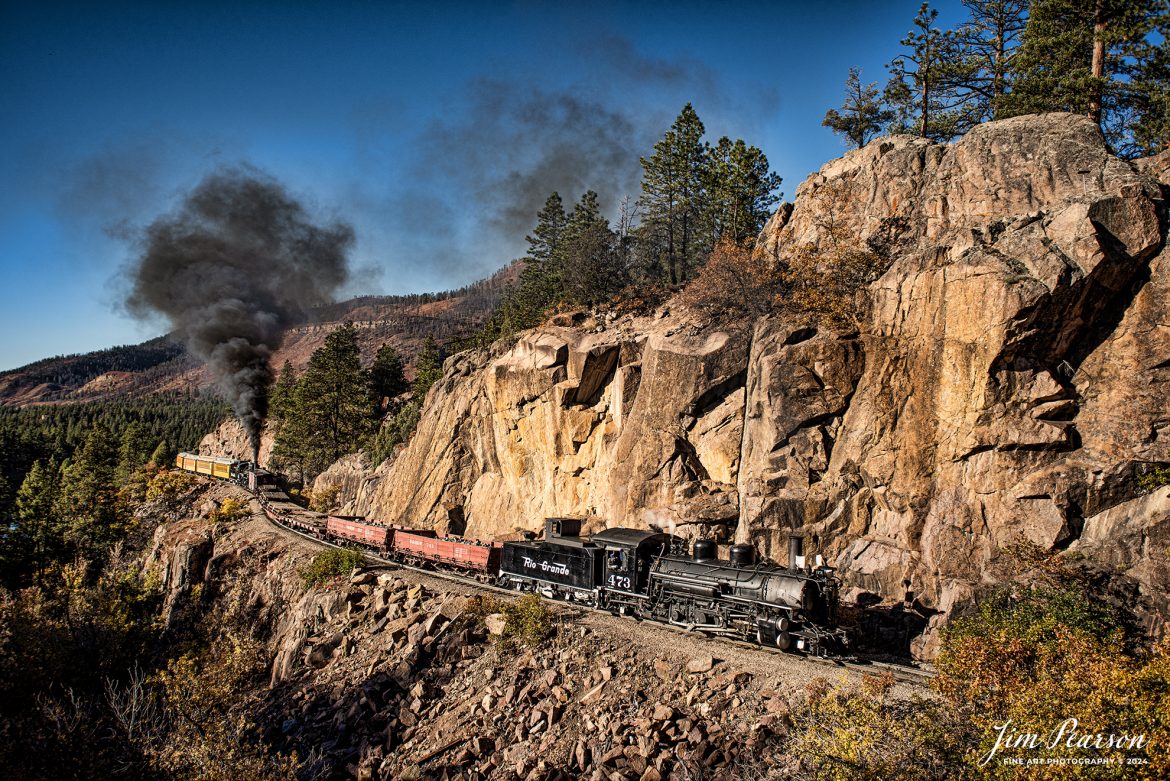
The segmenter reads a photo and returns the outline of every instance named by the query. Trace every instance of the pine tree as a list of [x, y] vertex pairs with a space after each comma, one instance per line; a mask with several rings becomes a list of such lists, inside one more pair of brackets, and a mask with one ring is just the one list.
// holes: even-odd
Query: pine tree
[[601, 214], [597, 193], [588, 190], [575, 207], [566, 225], [564, 242], [560, 255], [565, 300], [577, 304], [594, 304], [611, 297], [625, 286], [628, 280], [619, 247], [618, 238], [610, 228], [607, 220]]
[[561, 197], [555, 190], [548, 198], [537, 216], [537, 224], [531, 235], [524, 237], [529, 244], [528, 259], [539, 264], [549, 261], [556, 253], [561, 241], [561, 235], [567, 223], [567, 218]]
[[391, 345], [387, 343], [381, 346], [370, 369], [370, 375], [371, 395], [378, 404], [383, 398], [392, 399], [406, 391], [410, 387], [405, 378], [403, 363], [396, 349]]
[[1027, 14], [1028, 0], [960, 0], [968, 12], [968, 18], [953, 33], [955, 61], [947, 63], [948, 77], [955, 89], [969, 97], [971, 107], [979, 121], [1002, 118], [1004, 97], [1010, 90], [1015, 74], [1015, 57], [1019, 50]]
[[601, 214], [598, 194], [594, 191], [589, 190], [581, 196], [566, 222], [564, 232], [564, 241], [568, 242], [578, 237], [589, 228], [596, 224], [603, 224], [608, 225], [608, 221], [603, 218]]
[[1129, 131], [1133, 139], [1125, 144], [1120, 144], [1124, 153], [1135, 156], [1153, 155], [1170, 148], [1170, 14], [1164, 14], [1158, 21], [1156, 31], [1161, 40], [1157, 45], [1146, 40], [1134, 53], [1134, 60], [1130, 74], [1130, 92], [1131, 110], [1128, 117]]
[[296, 375], [290, 360], [286, 359], [276, 381], [271, 390], [269, 402], [269, 411], [272, 417], [282, 421], [288, 418], [296, 385]]
[[442, 378], [442, 364], [443, 356], [433, 336], [428, 334], [421, 350], [415, 357], [415, 377], [412, 388], [415, 399], [421, 402], [433, 384]]
[[115, 477], [118, 461], [118, 450], [108, 429], [101, 425], [96, 425], [89, 432], [82, 447], [62, 469], [57, 511], [65, 527], [65, 538], [86, 555], [97, 554], [124, 535], [125, 529], [118, 504]]
[[884, 127], [894, 119], [894, 113], [882, 102], [876, 82], [865, 85], [860, 82], [860, 68], [851, 67], [845, 85], [846, 98], [840, 110], [831, 109], [826, 113], [822, 125], [845, 137], [847, 144], [859, 149], [881, 132]]
[[523, 260], [523, 266], [517, 283], [507, 291], [485, 329], [493, 339], [535, 326], [542, 320], [547, 309], [561, 299], [563, 291], [561, 249], [568, 220], [560, 195], [554, 191], [549, 197], [537, 216], [537, 224], [531, 235], [526, 238], [530, 245], [529, 252]]
[[892, 130], [940, 140], [947, 140], [963, 133], [978, 121], [977, 110], [964, 91], [955, 87], [955, 74], [951, 65], [959, 60], [953, 33], [940, 31], [934, 24], [938, 15], [937, 10], [930, 9], [928, 3], [923, 3], [914, 21], [915, 28], [900, 42], [908, 51], [892, 60], [887, 67], [892, 74], [883, 97], [897, 116]]
[[747, 145], [741, 138], [733, 142], [725, 136], [720, 138], [716, 145], [707, 149], [704, 171], [705, 210], [706, 220], [710, 234], [709, 247], [713, 248], [720, 240], [739, 244], [755, 239], [779, 198], [777, 191], [781, 182], [780, 176], [771, 171], [767, 158], [759, 148]]
[[177, 453], [171, 447], [166, 439], [162, 439], [151, 453], [147, 463], [159, 467], [166, 467], [171, 465]]
[[[1165, 0], [1033, 0], [1016, 65], [1018, 73], [1014, 88], [1004, 99], [1004, 116], [1055, 111], [1081, 112], [1097, 122], [1114, 149], [1125, 154], [1140, 154], [1152, 139], [1147, 129], [1157, 124], [1165, 94], [1165, 70], [1159, 67], [1158, 47], [1149, 37], [1164, 21], [1167, 8]], [[1134, 135], [1141, 132], [1140, 142]]]
[[140, 422], [136, 421], [126, 426], [123, 430], [120, 442], [117, 468], [115, 472], [115, 485], [123, 485], [131, 474], [146, 463], [156, 444], [147, 427]]
[[689, 102], [684, 107], [673, 125], [655, 146], [652, 157], [640, 159], [643, 169], [642, 194], [639, 200], [645, 215], [640, 232], [640, 244], [669, 283], [676, 284], [686, 280], [692, 269], [698, 266], [709, 250], [710, 238], [701, 228], [704, 199], [703, 185], [706, 154], [701, 141], [705, 128]]
[[302, 377], [297, 381], [287, 418], [279, 431], [274, 447], [274, 458], [277, 462], [297, 468], [303, 478], [317, 474], [345, 454], [361, 450], [373, 427], [373, 404], [369, 394], [369, 379], [361, 367], [356, 328], [350, 322], [327, 335], [324, 345], [314, 352]]
[[12, 542], [24, 549], [21, 558], [27, 558], [39, 582], [46, 566], [54, 555], [60, 552], [61, 531], [56, 509], [59, 492], [59, 470], [55, 463], [47, 464], [38, 460], [32, 466], [18, 490], [16, 497], [19, 542]]

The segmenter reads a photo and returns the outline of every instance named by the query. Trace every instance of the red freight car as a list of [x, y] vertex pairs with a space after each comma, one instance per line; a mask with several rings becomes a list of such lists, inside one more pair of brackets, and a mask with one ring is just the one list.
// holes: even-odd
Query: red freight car
[[419, 530], [399, 530], [394, 536], [391, 549], [396, 553], [408, 558], [422, 560], [441, 565], [451, 566], [463, 570], [488, 573], [496, 573], [498, 566], [502, 543], [485, 543], [457, 537], [435, 537], [433, 533]]
[[326, 527], [328, 534], [337, 538], [351, 541], [381, 550], [389, 548], [394, 532], [392, 528], [383, 525], [353, 517], [329, 516]]

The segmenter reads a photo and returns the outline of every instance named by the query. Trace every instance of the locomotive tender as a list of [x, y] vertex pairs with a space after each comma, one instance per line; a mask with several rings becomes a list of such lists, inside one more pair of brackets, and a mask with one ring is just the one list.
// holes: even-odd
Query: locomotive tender
[[707, 633], [755, 641], [765, 645], [817, 655], [843, 651], [847, 646], [847, 633], [836, 625], [839, 582], [829, 566], [805, 567], [801, 538], [790, 537], [789, 566], [757, 561], [751, 545], [732, 545], [727, 559], [719, 559], [714, 541], [698, 539], [689, 551], [685, 540], [653, 530], [610, 528], [583, 538], [579, 519], [546, 518], [544, 538], [502, 542], [488, 542], [380, 523], [353, 516], [324, 515], [299, 508], [277, 487], [275, 476], [250, 462], [181, 453], [175, 461], [179, 469], [235, 482], [255, 493], [268, 519], [327, 541], [355, 544], [397, 561], [443, 569], [519, 591], [528, 592]]

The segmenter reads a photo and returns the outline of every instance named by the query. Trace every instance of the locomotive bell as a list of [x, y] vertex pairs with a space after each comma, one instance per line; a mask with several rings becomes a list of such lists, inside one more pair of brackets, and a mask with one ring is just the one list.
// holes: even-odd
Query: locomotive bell
[[693, 557], [694, 561], [699, 562], [711, 561], [717, 558], [717, 544], [712, 540], [701, 539], [694, 542], [693, 549]]

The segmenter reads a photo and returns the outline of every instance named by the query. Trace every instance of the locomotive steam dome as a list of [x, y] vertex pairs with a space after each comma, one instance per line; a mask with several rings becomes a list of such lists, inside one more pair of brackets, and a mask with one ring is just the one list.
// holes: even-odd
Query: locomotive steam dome
[[729, 555], [731, 566], [740, 567], [752, 566], [755, 562], [755, 550], [753, 546], [749, 544], [737, 544], [730, 547]]
[[717, 545], [713, 540], [701, 539], [694, 542], [693, 549], [693, 560], [697, 562], [703, 562], [717, 559]]

